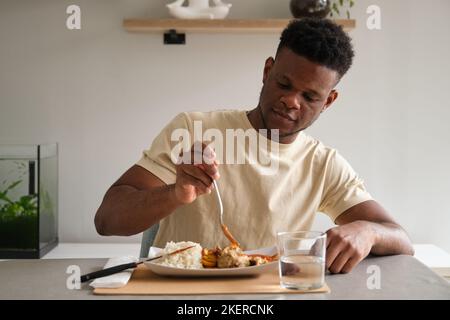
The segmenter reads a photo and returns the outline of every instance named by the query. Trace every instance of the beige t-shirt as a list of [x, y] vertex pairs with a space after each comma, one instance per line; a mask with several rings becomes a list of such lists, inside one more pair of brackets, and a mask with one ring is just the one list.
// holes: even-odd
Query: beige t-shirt
[[[203, 133], [211, 128], [218, 129], [226, 137], [226, 129], [237, 129], [248, 130], [256, 135], [258, 142], [274, 147], [264, 149], [265, 162], [257, 161], [250, 163], [249, 148], [244, 148], [246, 163], [240, 164], [226, 159], [225, 150], [220, 161], [219, 171], [221, 176], [218, 183], [224, 207], [224, 222], [244, 249], [252, 249], [275, 245], [277, 232], [284, 231], [309, 230], [317, 212], [324, 212], [334, 221], [342, 212], [359, 203], [372, 199], [360, 179], [345, 159], [338, 154], [336, 150], [326, 147], [320, 142], [301, 132], [292, 144], [278, 144], [270, 141], [254, 129], [248, 119], [245, 111], [231, 110], [225, 111], [181, 113], [168, 124], [155, 139], [149, 149], [145, 151], [137, 164], [147, 169], [167, 184], [173, 184], [176, 180], [176, 172], [172, 154], [180, 142], [176, 137], [177, 129], [183, 129], [190, 134], [191, 144], [200, 137], [198, 127], [199, 122]], [[182, 206], [161, 221], [154, 245], [162, 247], [169, 241], [192, 241], [200, 243], [203, 247], [225, 246], [230, 244], [221, 231], [218, 214], [218, 205], [214, 191], [208, 195], [202, 195], [191, 204]], [[268, 172], [268, 163], [277, 170]], [[196, 122], [197, 128], [193, 129]]]

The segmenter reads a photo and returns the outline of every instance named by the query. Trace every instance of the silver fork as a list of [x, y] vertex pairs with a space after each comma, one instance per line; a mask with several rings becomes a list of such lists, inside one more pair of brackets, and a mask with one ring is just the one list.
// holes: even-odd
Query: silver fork
[[226, 237], [231, 243], [234, 247], [235, 246], [239, 247], [241, 245], [237, 241], [229, 231], [227, 226], [224, 224], [223, 217], [223, 205], [218, 186], [217, 181], [213, 180], [216, 195], [218, 200], [220, 211], [219, 210], [219, 215], [221, 226], [221, 228]]
[[220, 208], [219, 215], [221, 225], [224, 225], [223, 218], [223, 205], [219, 190], [218, 185], [216, 180], [213, 180], [213, 182], [217, 199], [219, 204], [219, 210]]

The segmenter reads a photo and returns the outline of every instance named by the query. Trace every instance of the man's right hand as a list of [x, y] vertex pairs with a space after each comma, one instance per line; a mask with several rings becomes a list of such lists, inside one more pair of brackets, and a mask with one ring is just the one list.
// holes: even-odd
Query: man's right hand
[[[199, 145], [195, 144], [191, 147], [190, 156], [190, 161], [186, 161], [188, 157], [181, 153], [179, 164], [176, 165], [176, 172], [175, 195], [178, 201], [184, 204], [192, 203], [199, 195], [212, 193], [211, 192], [214, 187], [213, 180], [219, 179], [218, 163], [216, 160], [216, 154], [212, 149], [204, 144]], [[193, 160], [202, 160], [197, 163]]]

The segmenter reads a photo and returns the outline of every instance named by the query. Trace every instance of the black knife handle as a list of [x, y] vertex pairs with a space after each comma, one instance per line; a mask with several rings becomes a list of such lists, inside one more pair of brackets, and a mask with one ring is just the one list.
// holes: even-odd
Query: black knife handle
[[117, 273], [125, 270], [130, 268], [134, 268], [137, 267], [138, 263], [134, 262], [130, 262], [132, 263], [123, 264], [112, 267], [97, 271], [84, 275], [82, 275], [80, 279], [81, 283], [94, 279], [103, 277]]

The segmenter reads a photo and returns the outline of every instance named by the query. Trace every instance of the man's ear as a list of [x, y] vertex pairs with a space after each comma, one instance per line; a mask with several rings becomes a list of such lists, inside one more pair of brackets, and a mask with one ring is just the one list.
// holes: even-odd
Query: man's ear
[[264, 85], [268, 77], [270, 71], [273, 66], [274, 62], [274, 58], [272, 57], [270, 57], [266, 59], [264, 68], [263, 79], [263, 83]]
[[332, 104], [338, 97], [338, 93], [337, 91], [333, 89], [330, 93], [328, 97], [326, 102], [321, 111], [321, 113], [328, 109]]

